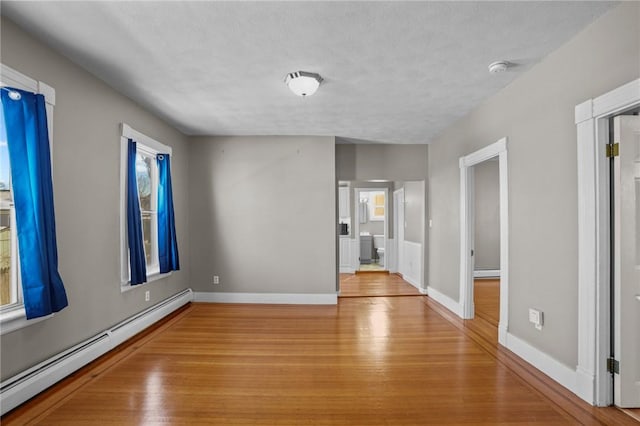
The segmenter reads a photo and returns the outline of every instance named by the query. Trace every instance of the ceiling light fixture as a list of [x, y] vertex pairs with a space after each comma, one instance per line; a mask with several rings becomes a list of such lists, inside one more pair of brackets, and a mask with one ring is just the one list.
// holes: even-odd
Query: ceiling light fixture
[[313, 95], [317, 90], [320, 84], [323, 80], [320, 74], [302, 71], [299, 71], [287, 74], [284, 81], [292, 92], [297, 95], [304, 97]]
[[500, 73], [506, 71], [511, 65], [511, 63], [507, 61], [503, 60], [499, 61], [497, 61], [492, 63], [488, 66], [489, 72], [493, 74]]

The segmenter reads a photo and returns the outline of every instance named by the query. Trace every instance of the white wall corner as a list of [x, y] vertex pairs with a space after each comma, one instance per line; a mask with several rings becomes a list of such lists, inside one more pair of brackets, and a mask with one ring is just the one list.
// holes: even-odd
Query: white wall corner
[[594, 100], [590, 99], [580, 104], [575, 107], [575, 124], [577, 124], [592, 118], [593, 116], [593, 101]]
[[462, 318], [463, 311], [462, 307], [459, 303], [448, 296], [442, 293], [431, 286], [428, 286], [426, 290], [426, 294], [433, 299], [458, 316]]
[[506, 347], [517, 355], [572, 392], [578, 395], [577, 376], [577, 372], [568, 367], [552, 357], [536, 348], [527, 342], [507, 332], [506, 339]]

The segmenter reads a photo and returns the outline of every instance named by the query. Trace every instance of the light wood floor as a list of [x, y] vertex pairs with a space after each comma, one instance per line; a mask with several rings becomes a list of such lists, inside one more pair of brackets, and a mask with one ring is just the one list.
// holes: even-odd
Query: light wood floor
[[510, 353], [485, 340], [477, 330], [491, 326], [485, 320], [463, 321], [428, 297], [343, 297], [336, 306], [192, 304], [152, 329], [3, 417], [2, 424], [84, 425], [155, 424], [190, 425], [206, 424], [279, 425], [330, 425], [511, 424], [548, 425], [571, 424], [631, 424], [631, 418], [614, 409], [596, 409], [584, 403]]
[[340, 274], [340, 297], [406, 296], [411, 295], [421, 295], [421, 293], [413, 286], [404, 280], [398, 275], [385, 272], [360, 272], [356, 274]]

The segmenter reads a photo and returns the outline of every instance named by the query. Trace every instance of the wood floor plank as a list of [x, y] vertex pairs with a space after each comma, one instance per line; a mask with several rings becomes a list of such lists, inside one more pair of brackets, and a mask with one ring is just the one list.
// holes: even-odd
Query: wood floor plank
[[297, 425], [308, 424], [321, 425], [514, 424], [547, 425], [586, 424], [625, 424], [616, 414], [597, 414], [601, 409], [590, 408], [577, 411], [581, 406], [561, 393], [557, 401], [528, 382], [538, 380], [524, 365], [510, 359], [511, 355], [488, 343], [484, 337], [427, 297], [343, 297], [336, 306], [213, 304], [193, 304], [127, 347], [120, 355], [86, 368], [71, 381], [76, 385], [57, 385], [2, 418], [2, 424], [87, 425], [171, 424], [176, 425]]
[[483, 318], [497, 327], [499, 322], [500, 290], [500, 279], [474, 279], [474, 299], [475, 315]]
[[356, 274], [340, 274], [340, 297], [367, 297], [421, 295], [417, 288], [407, 282], [400, 276], [396, 274], [390, 274], [387, 272], [360, 272]]

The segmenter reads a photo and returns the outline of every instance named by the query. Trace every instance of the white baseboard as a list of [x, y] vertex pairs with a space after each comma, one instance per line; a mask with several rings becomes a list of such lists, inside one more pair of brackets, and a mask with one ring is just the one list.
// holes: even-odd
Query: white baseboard
[[475, 270], [474, 273], [474, 278], [499, 278], [500, 276], [500, 270]]
[[402, 279], [409, 283], [415, 287], [419, 290], [422, 290], [421, 285], [416, 279], [411, 277], [407, 275], [403, 275]]
[[507, 332], [506, 337], [506, 347], [517, 355], [572, 392], [580, 396], [577, 387], [577, 375], [575, 371], [521, 339]]
[[354, 268], [350, 267], [340, 267], [339, 272], [342, 273], [348, 273], [352, 274], [355, 273], [356, 270]]
[[432, 287], [428, 286], [426, 290], [426, 294], [433, 299], [460, 317], [462, 317], [462, 308], [460, 304], [456, 301]]
[[597, 403], [595, 396], [595, 375], [584, 371], [577, 367], [576, 372], [576, 386], [575, 393], [582, 399], [588, 403], [595, 406]]
[[123, 342], [159, 320], [192, 300], [193, 294], [190, 288], [182, 292], [170, 297], [138, 314], [123, 321], [115, 326], [92, 337], [0, 383], [0, 398], [2, 402], [0, 409], [2, 415], [11, 410], [52, 385], [111, 350]]
[[216, 292], [194, 292], [194, 302], [223, 303], [238, 303], [261, 304], [313, 304], [320, 305], [337, 304], [337, 293], [319, 294], [289, 293], [238, 293]]

